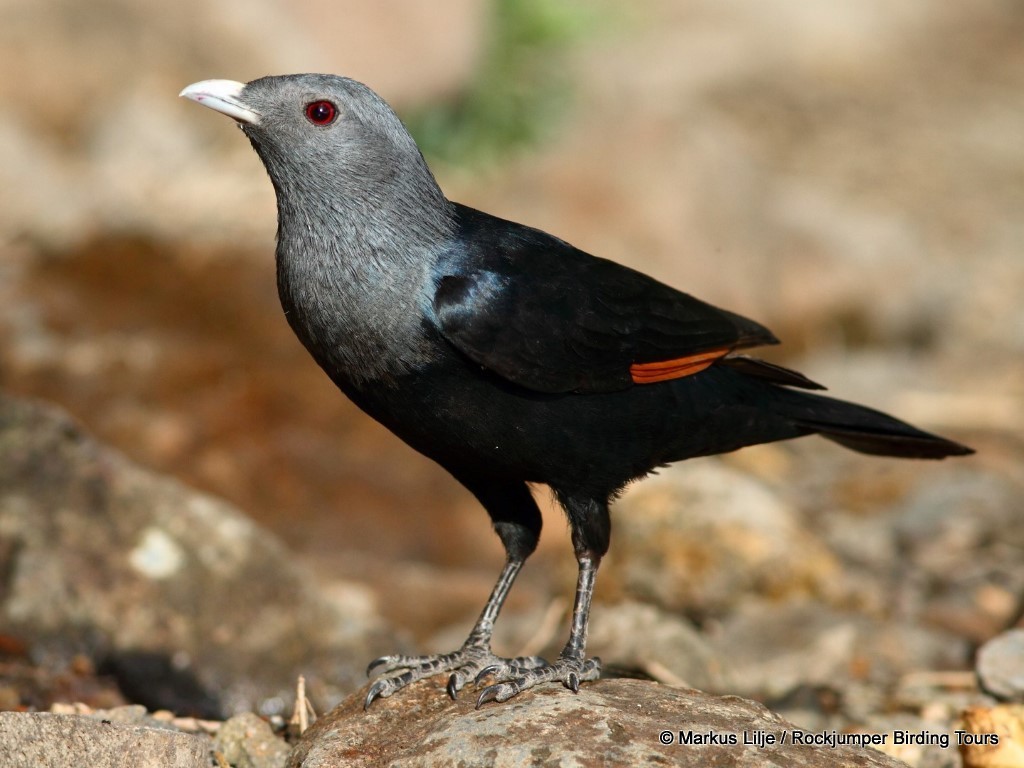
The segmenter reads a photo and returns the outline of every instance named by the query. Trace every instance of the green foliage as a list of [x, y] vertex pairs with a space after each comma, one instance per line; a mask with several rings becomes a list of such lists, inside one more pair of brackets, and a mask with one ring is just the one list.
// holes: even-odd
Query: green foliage
[[577, 0], [492, 0], [488, 42], [483, 46], [481, 60], [474, 77], [465, 90], [447, 102], [435, 104], [406, 116], [406, 122], [425, 154], [453, 164], [479, 165], [495, 161], [510, 152], [533, 144], [551, 132], [571, 98], [571, 77], [565, 55], [569, 47], [592, 27], [593, 15]]

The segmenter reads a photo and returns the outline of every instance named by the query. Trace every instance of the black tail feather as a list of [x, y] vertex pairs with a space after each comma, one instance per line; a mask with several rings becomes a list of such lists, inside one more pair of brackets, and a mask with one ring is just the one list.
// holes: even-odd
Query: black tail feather
[[948, 456], [967, 455], [974, 453], [973, 449], [951, 440], [921, 431], [919, 436], [913, 436], [849, 432], [830, 427], [819, 430], [819, 434], [836, 443], [864, 454], [925, 459], [940, 459]]
[[867, 454], [910, 458], [933, 459], [974, 453], [973, 449], [951, 440], [919, 429], [907, 423], [881, 412], [848, 402], [809, 393], [780, 389], [777, 392], [782, 411], [799, 426], [853, 450]]
[[756, 377], [776, 384], [814, 390], [823, 390], [827, 388], [808, 378], [801, 373], [757, 358], [735, 353], [732, 353], [718, 361], [721, 364], [750, 376]]

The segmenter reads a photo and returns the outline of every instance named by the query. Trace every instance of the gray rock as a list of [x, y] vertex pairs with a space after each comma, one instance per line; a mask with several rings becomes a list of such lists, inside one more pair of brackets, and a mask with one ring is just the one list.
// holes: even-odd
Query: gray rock
[[[872, 766], [896, 768], [901, 764], [867, 747], [793, 745], [794, 727], [756, 703], [733, 697], [718, 698], [701, 692], [630, 680], [604, 680], [584, 685], [576, 696], [556, 686], [528, 693], [501, 705], [474, 709], [473, 697], [464, 695], [454, 703], [445, 695], [441, 681], [416, 685], [374, 705], [365, 713], [358, 693], [315, 723], [297, 745], [288, 764], [293, 768], [324, 768], [372, 766], [490, 767], [534, 765], [557, 766], [635, 766], [639, 765], [722, 766]], [[786, 744], [744, 744], [744, 736], [755, 741], [759, 734], [786, 738]], [[680, 739], [709, 742], [711, 733], [715, 739], [734, 743], [680, 743]]]
[[663, 682], [703, 689], [729, 690], [731, 686], [727, 663], [714, 652], [705, 638], [687, 620], [650, 605], [629, 601], [609, 605], [602, 605], [592, 615], [589, 631], [588, 652], [601, 658], [606, 666], [640, 670]]
[[939, 476], [917, 486], [904, 502], [893, 508], [886, 526], [901, 555], [892, 561], [894, 577], [889, 591], [904, 617], [951, 631], [981, 644], [1010, 624], [1024, 589], [1024, 571], [1020, 566], [1024, 542], [1020, 500], [1024, 497], [1024, 477], [1018, 472], [993, 471], [990, 467], [951, 466]]
[[315, 589], [310, 575], [296, 565], [280, 543], [227, 504], [135, 466], [124, 457], [92, 440], [65, 414], [39, 405], [0, 396], [0, 548], [9, 555], [0, 574], [0, 627], [61, 658], [82, 652], [110, 662], [124, 689], [150, 707], [215, 714], [256, 708], [266, 713], [281, 711], [290, 698], [296, 674], [305, 673], [319, 707], [336, 700], [363, 681], [363, 667], [379, 645], [389, 646], [379, 622], [342, 613]]
[[727, 659], [735, 691], [743, 695], [771, 698], [782, 697], [802, 686], [827, 686], [840, 692], [856, 681], [871, 681], [883, 686], [910, 670], [962, 668], [968, 662], [967, 642], [940, 631], [905, 623], [879, 620], [862, 614], [838, 611], [810, 601], [778, 603], [763, 601], [726, 618], [709, 643], [720, 658]]
[[982, 688], [997, 698], [1008, 701], [1024, 702], [1024, 629], [1015, 629], [1003, 633], [984, 644], [978, 651], [976, 665], [977, 674]]
[[[1024, 476], [1012, 458], [979, 444], [979, 457], [959, 462], [919, 462], [880, 460], [830, 449], [818, 451], [811, 440], [787, 444], [800, 471], [786, 478], [787, 492], [800, 501], [805, 515], [805, 526], [817, 532], [840, 561], [833, 586], [839, 599], [828, 601], [836, 607], [945, 630], [980, 644], [1011, 624], [1024, 587], [1024, 570], [1020, 566], [1020, 553], [1024, 547], [1024, 528], [1020, 524], [1020, 499], [1024, 498]], [[912, 419], [914, 415], [896, 407], [895, 412]]]
[[0, 764], [5, 768], [63, 768], [74, 764], [94, 768], [119, 768], [129, 764], [134, 768], [208, 768], [211, 743], [208, 737], [114, 721], [105, 721], [83, 716], [42, 713], [0, 712]]
[[613, 509], [614, 544], [602, 567], [601, 583], [644, 602], [651, 602], [670, 610], [714, 615], [726, 612], [750, 596], [827, 595], [832, 589], [837, 566], [834, 556], [817, 538], [802, 528], [794, 510], [762, 483], [718, 460], [698, 460], [668, 467], [629, 490]]

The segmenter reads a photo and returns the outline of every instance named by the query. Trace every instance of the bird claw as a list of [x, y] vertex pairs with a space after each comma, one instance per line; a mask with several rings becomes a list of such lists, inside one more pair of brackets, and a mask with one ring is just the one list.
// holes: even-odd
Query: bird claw
[[363, 706], [368, 707], [378, 698], [384, 698], [417, 680], [444, 672], [451, 672], [446, 687], [447, 694], [455, 701], [459, 691], [471, 680], [475, 679], [477, 684], [489, 675], [494, 675], [502, 679], [507, 679], [547, 665], [540, 657], [523, 657], [508, 659], [495, 656], [487, 645], [478, 643], [468, 643], [457, 651], [449, 654], [422, 656], [389, 655], [380, 657], [369, 664], [367, 672], [369, 676], [377, 671], [385, 674], [405, 670], [399, 674], [377, 680], [369, 690]]
[[[546, 682], [560, 682], [574, 693], [578, 693], [581, 681], [596, 680], [600, 675], [601, 664], [598, 658], [575, 659], [570, 657], [561, 657], [554, 663], [528, 669], [514, 670], [510, 668], [499, 673], [498, 682], [485, 688], [478, 697], [476, 707], [480, 708], [483, 704], [491, 701], [504, 702], [526, 690]], [[487, 670], [483, 670], [477, 679], [484, 677]]]
[[366, 673], [367, 677], [371, 676], [376, 668], [390, 664], [392, 660], [399, 658], [393, 655], [386, 655], [377, 658], [370, 662], [367, 668]]
[[483, 704], [493, 701], [500, 703], [505, 701], [519, 693], [521, 689], [517, 686], [515, 682], [506, 682], [485, 687], [478, 697], [475, 708], [480, 709]]
[[474, 679], [474, 684], [479, 685], [484, 679], [501, 671], [504, 665], [498, 664], [492, 664], [485, 667], [478, 672]]
[[458, 673], [453, 673], [449, 678], [446, 688], [446, 690], [449, 696], [453, 701], [457, 699], [457, 695], [462, 686]]
[[447, 694], [454, 700], [470, 679], [478, 686], [489, 677], [494, 679], [494, 684], [483, 689], [476, 702], [477, 708], [490, 701], [503, 702], [525, 690], [545, 682], [560, 682], [577, 694], [581, 681], [597, 679], [600, 673], [600, 659], [579, 659], [563, 656], [552, 664], [537, 656], [521, 657], [508, 659], [495, 656], [486, 644], [468, 643], [459, 650], [448, 654], [421, 656], [389, 655], [380, 657], [369, 664], [368, 675], [378, 670], [388, 674], [402, 669], [401, 674], [378, 678], [369, 689], [363, 704], [366, 710], [377, 698], [385, 698], [415, 681], [443, 672], [450, 672], [446, 687]]
[[580, 684], [579, 677], [575, 672], [570, 672], [567, 677], [564, 684], [568, 688], [574, 693], [578, 693]]
[[383, 698], [391, 694], [387, 690], [387, 680], [381, 680], [374, 683], [369, 689], [364, 701], [364, 711], [369, 709], [370, 705], [378, 698]]
[[[489, 701], [506, 701], [527, 689], [543, 683], [559, 682], [574, 693], [580, 693], [580, 682], [586, 680], [597, 680], [601, 675], [601, 659], [596, 657], [592, 658], [572, 658], [560, 657], [555, 663], [529, 669], [498, 671], [498, 682], [483, 689], [476, 700], [476, 710]], [[487, 670], [482, 670], [477, 677], [477, 681], [486, 676]]]

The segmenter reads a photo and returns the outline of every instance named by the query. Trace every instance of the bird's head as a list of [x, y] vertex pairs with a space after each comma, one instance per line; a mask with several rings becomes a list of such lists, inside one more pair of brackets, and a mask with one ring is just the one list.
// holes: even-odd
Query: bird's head
[[307, 207], [311, 200], [325, 200], [336, 206], [356, 203], [361, 209], [390, 208], [400, 202], [402, 209], [444, 207], [446, 202], [411, 135], [388, 104], [367, 86], [350, 79], [334, 75], [304, 74], [264, 77], [245, 84], [228, 80], [207, 80], [187, 86], [180, 95], [235, 119], [261, 158], [275, 186], [280, 203], [291, 202]]

